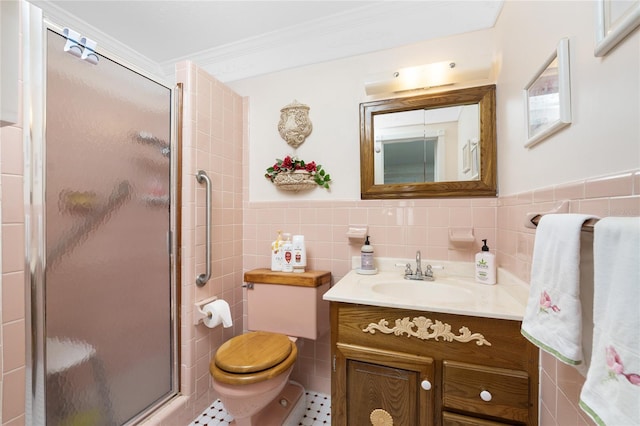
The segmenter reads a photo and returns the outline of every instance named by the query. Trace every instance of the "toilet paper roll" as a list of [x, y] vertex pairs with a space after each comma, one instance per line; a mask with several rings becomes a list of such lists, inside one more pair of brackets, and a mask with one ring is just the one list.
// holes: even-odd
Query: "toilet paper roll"
[[207, 304], [202, 308], [202, 312], [206, 315], [202, 322], [209, 328], [213, 328], [221, 324], [222, 324], [224, 328], [228, 328], [233, 325], [229, 305], [226, 301], [219, 299]]

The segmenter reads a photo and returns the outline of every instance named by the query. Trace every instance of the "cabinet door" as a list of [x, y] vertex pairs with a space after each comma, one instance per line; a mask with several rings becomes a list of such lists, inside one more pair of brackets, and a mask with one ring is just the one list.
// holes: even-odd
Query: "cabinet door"
[[[339, 343], [336, 348], [336, 379], [346, 384], [341, 390], [336, 401], [343, 405], [338, 419], [334, 418], [335, 424], [356, 425], [366, 426], [386, 418], [392, 420], [394, 425], [432, 426], [434, 419], [434, 398], [435, 386], [433, 358]], [[378, 424], [392, 424], [383, 422]]]

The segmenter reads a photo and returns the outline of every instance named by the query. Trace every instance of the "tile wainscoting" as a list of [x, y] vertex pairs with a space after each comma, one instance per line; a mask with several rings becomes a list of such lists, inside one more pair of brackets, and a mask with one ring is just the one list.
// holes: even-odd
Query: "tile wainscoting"
[[[636, 170], [557, 185], [511, 196], [500, 197], [498, 211], [498, 259], [500, 266], [509, 270], [523, 280], [529, 282], [535, 234], [535, 230], [525, 227], [526, 214], [530, 212], [543, 213], [553, 210], [562, 201], [568, 201], [570, 213], [594, 214], [600, 217], [611, 216], [640, 216], [640, 170]], [[576, 369], [556, 360], [557, 359], [541, 351], [541, 402], [540, 425], [547, 426], [582, 425], [594, 425], [592, 421], [578, 406], [579, 396], [584, 380]]]

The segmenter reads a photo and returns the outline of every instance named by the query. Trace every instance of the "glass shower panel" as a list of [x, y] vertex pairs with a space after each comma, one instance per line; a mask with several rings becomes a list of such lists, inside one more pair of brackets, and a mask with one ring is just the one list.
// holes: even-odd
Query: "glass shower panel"
[[47, 30], [45, 185], [46, 268], [45, 279], [46, 410], [47, 425], [109, 425], [126, 423], [173, 392], [172, 370], [171, 269], [169, 247], [170, 214], [169, 209], [170, 170], [171, 90], [103, 56], [96, 66], [63, 50], [66, 39], [52, 30]]

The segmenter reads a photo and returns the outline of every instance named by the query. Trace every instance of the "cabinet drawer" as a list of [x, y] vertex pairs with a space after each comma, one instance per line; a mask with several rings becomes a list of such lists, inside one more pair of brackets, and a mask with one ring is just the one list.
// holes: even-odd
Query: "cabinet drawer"
[[443, 407], [488, 416], [525, 423], [528, 423], [529, 403], [529, 378], [526, 372], [450, 361], [443, 361]]
[[442, 425], [445, 426], [506, 426], [507, 424], [476, 418], [466, 416], [447, 412], [443, 412]]

